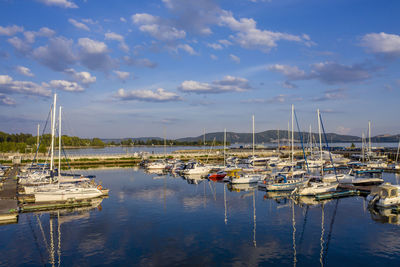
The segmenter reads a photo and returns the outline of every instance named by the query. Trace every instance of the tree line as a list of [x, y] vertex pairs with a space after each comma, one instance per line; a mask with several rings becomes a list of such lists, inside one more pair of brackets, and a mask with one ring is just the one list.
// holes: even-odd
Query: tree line
[[[37, 144], [37, 136], [33, 136], [32, 134], [26, 134], [22, 133], [16, 134], [11, 134], [0, 132], [0, 152], [14, 152], [25, 153], [36, 152]], [[71, 147], [103, 147], [106, 145], [101, 139], [97, 138], [89, 139], [81, 138], [73, 136], [63, 135], [61, 140], [64, 147], [68, 146]], [[40, 142], [39, 153], [46, 153], [51, 144], [51, 134], [45, 134], [39, 137]], [[58, 136], [55, 143], [57, 147], [58, 141]]]

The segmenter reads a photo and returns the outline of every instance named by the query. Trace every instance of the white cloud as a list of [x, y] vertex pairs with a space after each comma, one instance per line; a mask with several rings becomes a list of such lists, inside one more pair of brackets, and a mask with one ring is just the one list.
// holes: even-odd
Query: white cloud
[[20, 32], [23, 32], [24, 28], [22, 26], [12, 25], [13, 26], [8, 26], [4, 27], [0, 26], [0, 36], [3, 35], [8, 36], [12, 36]]
[[361, 44], [362, 46], [366, 47], [367, 51], [374, 53], [389, 55], [396, 56], [400, 56], [400, 35], [393, 34], [389, 34], [382, 32], [380, 33], [373, 33], [367, 34], [362, 37]]
[[126, 23], [127, 21], [124, 17], [120, 17], [120, 21]]
[[238, 56], [231, 54], [229, 55], [230, 59], [239, 64], [240, 62], [240, 58]]
[[105, 71], [109, 70], [113, 68], [115, 64], [114, 60], [112, 60], [108, 54], [108, 48], [106, 44], [102, 42], [97, 41], [87, 38], [81, 38], [77, 41], [80, 48], [79, 57], [81, 63], [90, 69], [95, 70], [101, 70]]
[[2, 93], [0, 93], [0, 105], [13, 106], [17, 105], [16, 104], [15, 100]]
[[114, 72], [121, 81], [125, 81], [129, 78], [130, 74], [129, 72], [117, 71], [116, 69]]
[[367, 64], [363, 64], [345, 65], [333, 62], [324, 62], [316, 63], [311, 65], [311, 71], [307, 73], [296, 66], [282, 65], [278, 64], [272, 65], [267, 68], [268, 70], [278, 72], [283, 74], [287, 79], [284, 85], [287, 87], [294, 87], [296, 86], [289, 81], [304, 80], [308, 80], [315, 79], [327, 84], [334, 84], [347, 83], [361, 81], [365, 80], [371, 77], [370, 71], [372, 67]]
[[298, 66], [293, 66], [277, 64], [272, 65], [268, 66], [268, 70], [277, 72], [281, 73], [291, 80], [304, 79], [306, 76], [305, 72], [297, 67]]
[[181, 101], [182, 99], [180, 96], [173, 92], [169, 92], [164, 90], [163, 88], [159, 88], [155, 91], [147, 90], [138, 90], [126, 91], [122, 88], [120, 89], [119, 89], [115, 96], [117, 99], [126, 101], [130, 100], [134, 100], [150, 102], [162, 102], [177, 101]]
[[70, 75], [71, 75], [74, 80], [75, 81], [86, 86], [90, 85], [92, 83], [96, 82], [96, 77], [91, 75], [89, 72], [83, 72], [85, 71], [79, 72], [71, 68], [69, 69], [64, 70], [64, 72]]
[[51, 91], [48, 89], [48, 85], [44, 83], [41, 85], [28, 81], [14, 81], [13, 78], [8, 75], [0, 75], [0, 92], [5, 93], [15, 93], [28, 95], [49, 96], [51, 95]]
[[28, 43], [23, 41], [21, 38], [15, 36], [7, 40], [14, 48], [18, 53], [25, 55], [29, 53], [31, 49], [31, 47]]
[[129, 56], [124, 56], [123, 59], [127, 65], [133, 65], [142, 67], [153, 68], [157, 67], [158, 64], [156, 62], [152, 62], [152, 61], [146, 58], [139, 59], [133, 58]]
[[63, 80], [53, 80], [49, 82], [49, 85], [53, 88], [59, 90], [71, 92], [80, 92], [84, 91], [84, 88], [77, 83]]
[[190, 80], [185, 81], [181, 83], [181, 85], [177, 88], [181, 91], [185, 92], [189, 92], [200, 94], [216, 93], [235, 92], [243, 92], [252, 89], [248, 82], [248, 80], [243, 78], [231, 76], [227, 75], [222, 80], [216, 81], [211, 82], [213, 83], [206, 83]]
[[109, 32], [105, 34], [105, 39], [108, 40], [114, 40], [119, 42], [120, 43], [119, 46], [120, 49], [125, 52], [129, 52], [129, 48], [127, 44], [126, 45], [125, 40], [123, 36], [115, 33], [113, 32]]
[[218, 15], [221, 10], [216, 3], [212, 0], [198, 0], [194, 1], [180, 0], [163, 0], [164, 4], [173, 15], [173, 17], [170, 21], [174, 26], [180, 29], [190, 32], [194, 32], [195, 34], [208, 35], [213, 34], [210, 26], [216, 24], [218, 20]]
[[229, 41], [224, 39], [222, 39], [218, 41], [219, 43], [225, 46], [229, 46], [233, 44]]
[[51, 29], [46, 27], [42, 27], [39, 31], [28, 31], [24, 32], [24, 34], [25, 38], [28, 43], [34, 43], [36, 37], [52, 37], [55, 33], [55, 31]]
[[74, 2], [67, 0], [36, 0], [49, 6], [55, 6], [65, 8], [78, 8], [78, 7]]
[[240, 20], [236, 20], [231, 12], [227, 11], [223, 11], [220, 17], [219, 25], [228, 27], [233, 31], [237, 32], [235, 36], [231, 38], [244, 48], [253, 49], [258, 49], [264, 52], [269, 52], [273, 48], [277, 46], [277, 42], [281, 40], [291, 41], [303, 43], [308, 46], [313, 45], [308, 35], [303, 35], [301, 36], [278, 32], [274, 32], [265, 30], [261, 30], [257, 28], [255, 20], [246, 18], [241, 18]]
[[214, 49], [215, 50], [222, 50], [223, 48], [221, 44], [215, 43], [207, 43], [206, 45], [209, 47]]
[[34, 75], [29, 68], [22, 66], [17, 66], [16, 68], [17, 72], [21, 74], [29, 77], [33, 77]]
[[210, 58], [213, 60], [217, 60], [218, 58], [216, 55], [212, 54], [211, 53]]
[[79, 38], [78, 40], [78, 44], [86, 53], [93, 54], [99, 54], [108, 52], [108, 49], [106, 44], [102, 42], [93, 40], [89, 38]]
[[190, 45], [186, 44], [181, 44], [177, 46], [177, 49], [180, 49], [185, 51], [186, 52], [191, 55], [195, 55], [197, 54], [196, 52]]
[[345, 89], [341, 88], [337, 89], [334, 89], [326, 90], [323, 95], [323, 96], [313, 98], [314, 101], [322, 101], [337, 100], [341, 100], [346, 98]]
[[173, 26], [169, 25], [168, 21], [164, 21], [159, 17], [153, 16], [149, 14], [145, 13], [138, 13], [131, 16], [133, 23], [139, 26], [139, 31], [145, 32], [149, 34], [153, 37], [159, 40], [164, 41], [171, 41], [179, 39], [185, 38], [186, 32], [182, 30], [179, 30]]
[[50, 39], [47, 45], [36, 48], [33, 52], [33, 57], [43, 64], [54, 70], [58, 71], [62, 71], [70, 65], [76, 63], [77, 59], [73, 50], [73, 41], [69, 39], [62, 37], [55, 37]]
[[74, 19], [70, 18], [69, 20], [68, 18], [68, 22], [77, 28], [87, 31], [90, 31], [89, 27], [85, 24]]

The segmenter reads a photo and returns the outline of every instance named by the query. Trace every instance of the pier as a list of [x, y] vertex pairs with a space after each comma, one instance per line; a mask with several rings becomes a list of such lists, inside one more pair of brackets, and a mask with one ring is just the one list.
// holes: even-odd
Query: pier
[[18, 172], [18, 166], [13, 166], [12, 168], [8, 169], [5, 178], [2, 178], [0, 184], [0, 224], [17, 223], [18, 219], [18, 213], [17, 190], [17, 181], [16, 176]]

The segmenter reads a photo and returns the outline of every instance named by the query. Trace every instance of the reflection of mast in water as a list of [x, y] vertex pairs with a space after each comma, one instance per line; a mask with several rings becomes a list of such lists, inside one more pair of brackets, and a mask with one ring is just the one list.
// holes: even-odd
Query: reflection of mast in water
[[164, 176], [164, 184], [163, 191], [164, 205], [164, 212], [166, 209], [166, 176]]
[[227, 210], [226, 195], [226, 186], [225, 184], [223, 185], [224, 189], [224, 200], [225, 214], [224, 221], [226, 225], [227, 223]]
[[255, 248], [256, 246], [256, 214], [255, 199], [255, 189], [253, 192], [253, 214], [254, 222], [253, 233], [254, 231], [253, 242]]
[[49, 222], [50, 226], [50, 230], [49, 228], [50, 234], [50, 262], [52, 266], [55, 266], [55, 251], [54, 246], [53, 229], [53, 219], [51, 216]]
[[323, 257], [324, 241], [324, 230], [325, 232], [324, 225], [324, 206], [325, 205], [321, 204], [322, 213], [321, 214], [321, 233], [320, 244], [321, 248], [320, 253], [320, 261], [321, 267], [323, 267], [324, 266], [323, 261]]
[[292, 199], [292, 218], [293, 234], [293, 266], [296, 266], [297, 260], [296, 244], [295, 241], [296, 230], [295, 225], [295, 219], [294, 206], [294, 202]]

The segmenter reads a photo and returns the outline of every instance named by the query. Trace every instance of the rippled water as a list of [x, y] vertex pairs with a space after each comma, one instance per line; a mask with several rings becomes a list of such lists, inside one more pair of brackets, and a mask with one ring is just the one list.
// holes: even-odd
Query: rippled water
[[[312, 199], [290, 200], [283, 195], [271, 194], [244, 186], [240, 188], [228, 188], [225, 184], [199, 180], [188, 181], [181, 178], [144, 173], [140, 169], [121, 169], [91, 170], [110, 190], [110, 197], [103, 200], [100, 206], [72, 211], [67, 211], [21, 214], [18, 224], [0, 226], [0, 266], [30, 265], [34, 266], [53, 265], [57, 266], [130, 265], [230, 265], [365, 266], [381, 266], [386, 264], [397, 267], [400, 263], [400, 225], [396, 225], [397, 215], [370, 213], [363, 197], [346, 198], [319, 203]], [[396, 183], [396, 176], [387, 173], [386, 180]]]

